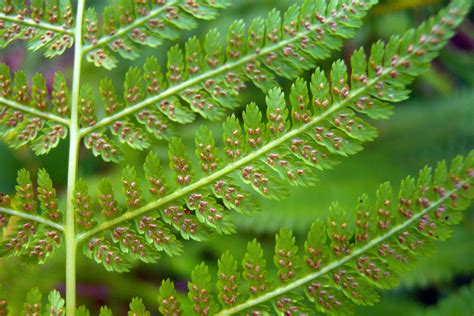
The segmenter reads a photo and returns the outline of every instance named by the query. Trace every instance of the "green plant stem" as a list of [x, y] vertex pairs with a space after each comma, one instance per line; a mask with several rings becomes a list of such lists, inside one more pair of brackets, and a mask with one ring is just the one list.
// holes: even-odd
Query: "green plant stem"
[[164, 12], [173, 5], [178, 4], [177, 0], [170, 2], [163, 6], [150, 11], [148, 15], [138, 18], [128, 25], [124, 27], [119, 29], [112, 35], [107, 35], [99, 39], [96, 43], [84, 46], [82, 51], [84, 54], [92, 50], [97, 47], [104, 45], [114, 40], [126, 35], [130, 32], [136, 28], [141, 26], [161, 13]]
[[60, 224], [39, 216], [18, 211], [2, 207], [0, 207], [0, 213], [2, 213], [20, 217], [26, 219], [38, 222], [39, 223], [49, 226], [63, 232], [65, 231], [64, 227]]
[[76, 250], [77, 246], [76, 242], [75, 223], [75, 210], [73, 205], [78, 159], [78, 154], [80, 142], [78, 113], [79, 111], [79, 98], [82, 55], [82, 28], [85, 5], [85, 0], [78, 0], [75, 34], [74, 63], [73, 74], [71, 108], [70, 127], [69, 159], [68, 164], [67, 198], [66, 221], [66, 287], [66, 314], [69, 316], [74, 316], [76, 307]]
[[74, 31], [67, 28], [65, 28], [61, 26], [51, 24], [43, 21], [37, 22], [34, 20], [30, 18], [22, 18], [20, 19], [16, 17], [7, 15], [0, 13], [0, 20], [3, 20], [22, 25], [39, 28], [50, 31], [61, 33], [63, 34], [74, 35]]
[[51, 113], [43, 112], [29, 106], [24, 105], [19, 103], [12, 100], [6, 99], [0, 96], [0, 104], [4, 104], [10, 107], [32, 115], [59, 123], [64, 125], [69, 126], [69, 120], [65, 118], [55, 115]]
[[405, 222], [394, 227], [382, 235], [372, 240], [365, 245], [355, 250], [348, 255], [339, 260], [335, 261], [316, 272], [309, 274], [290, 283], [247, 301], [243, 303], [221, 311], [216, 315], [229, 315], [240, 312], [248, 308], [252, 307], [296, 289], [313, 280], [341, 266], [349, 261], [366, 252], [375, 246], [399, 232], [405, 229], [426, 214], [439, 206], [445, 201], [450, 198], [452, 194], [462, 190], [462, 185], [468, 182], [470, 180], [466, 180], [452, 190], [448, 192], [428, 207], [416, 214]]

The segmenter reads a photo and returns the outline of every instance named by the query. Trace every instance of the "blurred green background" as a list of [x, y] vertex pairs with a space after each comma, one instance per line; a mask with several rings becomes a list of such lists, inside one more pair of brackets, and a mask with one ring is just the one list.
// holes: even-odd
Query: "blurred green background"
[[[231, 236], [219, 237], [203, 243], [186, 243], [184, 256], [174, 258], [165, 257], [156, 264], [138, 265], [128, 274], [107, 273], [104, 269], [81, 255], [78, 264], [78, 303], [90, 306], [94, 315], [102, 304], [107, 304], [119, 315], [124, 314], [130, 299], [135, 296], [141, 296], [156, 315], [157, 288], [163, 278], [171, 277], [183, 291], [192, 268], [203, 260], [212, 266], [223, 251], [229, 248], [237, 257], [242, 258], [247, 243], [255, 237], [264, 244], [270, 259], [273, 243], [273, 237], [280, 227], [292, 228], [301, 242], [312, 220], [326, 217], [331, 203], [337, 200], [350, 212], [359, 194], [370, 193], [372, 198], [378, 185], [388, 180], [396, 184], [406, 175], [415, 173], [426, 164], [433, 164], [438, 160], [451, 158], [457, 154], [464, 154], [474, 147], [474, 29], [471, 18], [462, 25], [457, 34], [433, 64], [432, 69], [414, 82], [410, 101], [397, 105], [391, 120], [376, 123], [380, 136], [361, 153], [345, 160], [334, 169], [320, 174], [320, 184], [314, 188], [292, 190], [289, 198], [279, 202], [261, 200], [262, 211], [254, 217], [236, 216], [239, 233]], [[463, 222], [456, 227], [452, 239], [439, 245], [439, 251], [431, 257], [420, 260], [414, 271], [403, 276], [401, 283], [395, 290], [383, 292], [381, 301], [375, 308], [358, 308], [357, 315], [378, 315], [396, 310], [396, 314], [413, 315], [429, 313], [443, 315], [443, 311], [453, 311], [453, 307], [470, 301], [472, 314], [473, 287], [468, 288], [474, 277], [474, 211], [472, 207], [466, 214]], [[319, 64], [326, 70], [336, 58], [348, 58], [353, 50], [360, 46], [369, 47], [372, 42], [380, 38], [387, 39], [391, 34], [404, 32], [435, 12], [446, 2], [433, 0], [401, 0], [397, 1], [381, 1], [365, 20], [365, 25], [354, 39], [346, 43], [343, 50], [332, 58]], [[28, 289], [37, 286], [45, 293], [54, 288], [64, 291], [64, 253], [62, 249], [51, 261], [39, 267], [32, 267], [12, 259], [0, 260], [0, 282], [8, 286], [8, 295], [13, 306], [20, 307]], [[14, 188], [17, 169], [24, 167], [34, 172], [40, 168], [47, 168], [60, 193], [64, 193], [67, 176], [67, 141], [63, 143], [46, 157], [36, 157], [27, 148], [13, 151], [0, 142], [0, 191], [10, 193]], [[0, 52], [0, 61], [8, 64], [14, 69], [24, 69], [29, 76], [39, 71], [51, 80], [56, 70], [71, 75], [72, 51], [54, 60], [45, 60], [40, 54], [26, 53], [23, 44], [17, 43]], [[234, 5], [225, 11], [219, 19], [202, 23], [199, 30], [183, 34], [181, 44], [191, 35], [203, 36], [210, 28], [216, 27], [224, 34], [231, 22], [238, 18], [248, 21], [256, 16], [263, 16], [273, 7], [283, 9], [295, 2], [288, 0], [234, 0]], [[129, 65], [141, 65], [147, 55], [155, 55], [165, 64], [169, 43], [154, 49], [144, 49], [142, 57], [131, 63], [122, 60], [121, 66], [110, 73], [85, 63], [83, 80], [96, 84], [104, 75], [111, 75], [118, 89]], [[80, 176], [89, 179], [92, 187], [105, 175], [118, 178], [122, 166], [105, 164], [83, 149], [80, 154]], [[201, 124], [208, 124], [219, 136], [220, 124], [199, 121], [182, 129], [179, 135], [192, 144], [194, 131]], [[242, 107], [251, 100], [263, 105], [264, 96], [251, 86], [241, 97]], [[125, 149], [128, 163], [142, 164], [146, 153]], [[167, 145], [158, 141], [153, 149], [165, 158]], [[92, 1], [87, 4], [96, 6], [99, 11], [106, 1]], [[282, 80], [281, 84], [287, 92], [290, 84]]]

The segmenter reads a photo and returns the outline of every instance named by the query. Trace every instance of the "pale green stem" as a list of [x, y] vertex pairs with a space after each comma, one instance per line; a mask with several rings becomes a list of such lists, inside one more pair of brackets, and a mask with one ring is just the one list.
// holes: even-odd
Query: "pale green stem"
[[76, 248], [77, 248], [75, 228], [75, 211], [73, 201], [75, 188], [78, 159], [78, 153], [80, 144], [79, 127], [79, 98], [82, 55], [82, 32], [83, 18], [86, 0], [78, 0], [75, 33], [74, 64], [73, 71], [72, 94], [71, 106], [70, 129], [69, 158], [68, 164], [67, 197], [66, 222], [66, 310], [67, 316], [74, 316], [76, 307]]
[[395, 234], [405, 229], [430, 211], [438, 207], [454, 193], [462, 189], [462, 185], [468, 181], [466, 181], [459, 186], [447, 193], [441, 198], [409, 219], [405, 222], [394, 227], [382, 235], [372, 240], [362, 247], [354, 250], [351, 254], [331, 263], [318, 271], [305, 276], [286, 285], [277, 288], [260, 296], [256, 297], [236, 306], [221, 311], [216, 315], [229, 315], [240, 312], [251, 307], [258, 305], [284, 294], [297, 289], [323, 275], [341, 266], [351, 260], [366, 252], [380, 243], [386, 240]]
[[[280, 50], [289, 45], [294, 44], [313, 33], [321, 25], [317, 25], [313, 27], [299, 32], [293, 36], [285, 39], [275, 44], [244, 56], [238, 60], [233, 61], [229, 61], [218, 67], [196, 76], [188, 79], [174, 86], [170, 87], [159, 94], [149, 97], [138, 103], [127, 107], [124, 109], [114, 114], [101, 119], [95, 125], [82, 128], [80, 132], [82, 137], [94, 131], [124, 117], [134, 113], [142, 109], [157, 103], [161, 100], [177, 95], [181, 91], [199, 84], [205, 81], [205, 80], [215, 78], [224, 73], [228, 72], [233, 69], [244, 66], [248, 62], [254, 61], [276, 51]], [[329, 16], [326, 21], [326, 25], [328, 25], [335, 20], [333, 17]]]
[[20, 110], [22, 112], [27, 113], [32, 115], [59, 123], [64, 125], [69, 126], [69, 120], [53, 114], [40, 111], [34, 108], [18, 103], [18, 102], [0, 97], [0, 104], [3, 104], [14, 109]]
[[51, 24], [43, 21], [37, 22], [35, 20], [28, 18], [20, 18], [3, 14], [4, 13], [0, 13], [0, 20], [3, 20], [18, 24], [19, 24], [31, 27], [40, 28], [45, 30], [52, 31], [64, 34], [73, 35], [74, 35], [74, 31], [63, 27], [61, 26]]
[[0, 207], [0, 213], [3, 213], [19, 217], [37, 222], [51, 227], [63, 232], [65, 231], [64, 227], [60, 224], [54, 222], [43, 217], [18, 211], [11, 209]]
[[112, 35], [108, 35], [101, 38], [97, 42], [83, 47], [83, 53], [86, 53], [95, 48], [103, 45], [127, 35], [130, 32], [136, 28], [141, 27], [147, 22], [154, 18], [159, 14], [166, 11], [170, 7], [178, 3], [178, 1], [171, 1], [165, 5], [157, 8], [149, 12], [149, 14], [145, 16], [138, 18], [128, 25], [124, 27], [119, 29]]

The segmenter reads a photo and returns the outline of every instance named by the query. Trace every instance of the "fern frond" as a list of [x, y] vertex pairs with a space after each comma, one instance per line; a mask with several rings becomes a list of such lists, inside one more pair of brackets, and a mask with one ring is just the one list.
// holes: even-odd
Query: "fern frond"
[[69, 94], [65, 79], [61, 73], [56, 73], [54, 80], [53, 89], [51, 96], [51, 102], [48, 101], [48, 95], [45, 78], [40, 74], [36, 74], [32, 79], [32, 84], [30, 85], [26, 76], [22, 71], [16, 72], [13, 80], [10, 74], [10, 69], [4, 64], [0, 64], [0, 133], [5, 141], [12, 147], [17, 148], [27, 144], [31, 145], [36, 154], [45, 154], [58, 145], [60, 140], [66, 138], [69, 124], [69, 120], [67, 116], [69, 112]]
[[69, 0], [33, 0], [29, 1], [23, 0], [5, 0], [0, 3], [0, 47], [3, 48], [15, 40], [24, 40], [28, 42], [28, 49], [35, 51], [41, 49], [45, 49], [44, 56], [51, 58], [61, 54], [68, 48], [72, 47], [74, 39], [74, 34], [73, 27], [74, 21], [72, 9]]
[[[197, 266], [188, 285], [190, 299], [195, 313], [201, 315], [209, 314], [202, 308], [202, 292], [206, 295], [206, 307], [214, 308], [211, 313], [215, 315], [226, 315], [244, 312], [251, 315], [264, 314], [273, 308], [279, 314], [302, 314], [316, 311], [334, 315], [352, 314], [352, 303], [359, 305], [374, 305], [378, 300], [377, 288], [385, 289], [394, 287], [398, 281], [399, 274], [409, 269], [417, 257], [432, 252], [433, 241], [450, 238], [451, 226], [462, 219], [462, 211], [468, 207], [474, 197], [474, 150], [465, 159], [459, 155], [453, 160], [449, 169], [444, 162], [439, 162], [433, 174], [431, 168], [426, 167], [420, 171], [418, 179], [408, 177], [402, 181], [398, 195], [394, 197], [390, 184], [386, 183], [379, 187], [375, 204], [370, 205], [366, 195], [361, 197], [355, 209], [355, 222], [347, 222], [345, 213], [336, 203], [326, 224], [318, 220], [312, 225], [300, 256], [291, 230], [282, 229], [276, 237], [274, 260], [276, 274], [272, 275], [268, 272], [260, 245], [255, 241], [249, 242], [240, 270], [235, 259], [227, 251], [219, 261], [219, 271], [217, 275], [217, 291], [211, 286], [209, 272], [204, 264]], [[160, 294], [160, 309], [164, 315], [177, 315], [180, 310], [169, 313], [164, 312], [169, 305], [169, 298]], [[167, 290], [159, 290], [174, 298], [172, 282], [165, 279], [162, 286]], [[216, 309], [215, 303], [217, 297], [220, 304]], [[242, 277], [246, 282], [239, 282]]]
[[[180, 138], [174, 138], [170, 141], [169, 162], [172, 173], [168, 174], [164, 171], [158, 158], [152, 151], [145, 162], [144, 170], [151, 197], [143, 194], [135, 168], [129, 167], [124, 169], [122, 180], [126, 203], [125, 210], [111, 212], [104, 207], [103, 214], [112, 213], [98, 224], [91, 223], [88, 227], [82, 227], [76, 241], [87, 241], [85, 248], [87, 255], [105, 264], [110, 270], [114, 265], [103, 260], [102, 245], [120, 262], [126, 255], [119, 256], [121, 250], [110, 243], [119, 243], [123, 253], [136, 252], [138, 259], [147, 260], [156, 257], [155, 250], [145, 253], [150, 244], [144, 238], [151, 230], [138, 231], [137, 226], [144, 217], [155, 226], [166, 226], [164, 222], [179, 231], [183, 238], [201, 240], [211, 231], [227, 235], [235, 230], [229, 210], [245, 213], [255, 212], [255, 203], [246, 187], [250, 187], [268, 199], [279, 199], [284, 197], [287, 186], [312, 186], [316, 180], [315, 171], [331, 168], [342, 156], [351, 155], [361, 150], [364, 142], [372, 140], [376, 135], [376, 130], [360, 117], [359, 113], [377, 119], [390, 115], [390, 107], [385, 101], [397, 102], [405, 99], [408, 93], [406, 86], [415, 76], [421, 73], [452, 33], [451, 29], [461, 21], [469, 6], [468, 1], [456, 1], [445, 11], [423, 24], [415, 31], [411, 31], [400, 37], [393, 37], [386, 46], [379, 42], [373, 45], [370, 56], [367, 63], [363, 50], [356, 51], [351, 59], [352, 74], [348, 74], [344, 63], [340, 60], [334, 63], [328, 79], [320, 69], [315, 72], [309, 85], [299, 78], [292, 87], [289, 106], [279, 88], [271, 90], [267, 97], [267, 122], [262, 122], [263, 115], [255, 104], [249, 104], [243, 115], [243, 129], [236, 116], [231, 116], [224, 122], [224, 150], [217, 149], [211, 132], [205, 126], [198, 130], [196, 137], [196, 157], [200, 168], [194, 168]], [[101, 192], [101, 197], [116, 206], [114, 196], [109, 189]], [[118, 231], [127, 231], [126, 237], [131, 240], [110, 240]], [[152, 242], [155, 246], [164, 243], [161, 238]], [[96, 210], [88, 218], [98, 215], [100, 211]]]
[[23, 169], [18, 172], [16, 191], [16, 195], [12, 198], [7, 195], [0, 196], [0, 234], [5, 229], [5, 234], [1, 234], [0, 249], [0, 256], [19, 256], [28, 261], [43, 263], [54, 251], [61, 243], [62, 233], [64, 230], [62, 223], [62, 212], [59, 207], [55, 189], [53, 187], [49, 174], [42, 168], [38, 174], [37, 188], [35, 190], [28, 171]]
[[[242, 21], [236, 21], [229, 28], [225, 51], [220, 42], [220, 34], [215, 30], [210, 30], [203, 42], [194, 37], [186, 42], [184, 51], [176, 45], [169, 50], [166, 73], [162, 71], [156, 57], [147, 58], [142, 70], [132, 67], [126, 75], [124, 82], [124, 102], [117, 96], [110, 80], [102, 80], [100, 87], [102, 99], [105, 106], [105, 117], [94, 119], [92, 124], [83, 125], [80, 134], [88, 139], [104, 135], [107, 126], [124, 142], [137, 149], [148, 145], [148, 134], [133, 121], [133, 116], [150, 133], [159, 138], [169, 138], [176, 123], [188, 123], [194, 120], [196, 113], [209, 120], [222, 120], [228, 111], [239, 106], [238, 96], [249, 80], [266, 92], [277, 85], [274, 74], [287, 78], [294, 79], [305, 70], [315, 68], [315, 61], [329, 56], [331, 51], [341, 48], [343, 40], [354, 35], [367, 11], [377, 1], [307, 1], [301, 6], [294, 5], [288, 9], [282, 17], [278, 11], [271, 11], [266, 19], [256, 18], [247, 31]], [[104, 136], [103, 143], [115, 148], [113, 141]], [[86, 139], [86, 144], [98, 142]]]
[[[119, 0], [118, 5], [112, 5], [105, 8], [102, 15], [102, 25], [99, 26], [97, 15], [93, 8], [89, 8], [86, 12], [84, 30], [84, 44], [83, 53], [86, 54], [86, 59], [98, 66], [108, 69], [114, 68], [117, 63], [114, 53], [126, 59], [136, 59], [140, 54], [135, 44], [155, 47], [161, 44], [164, 39], [176, 40], [179, 36], [179, 30], [190, 30], [196, 28], [198, 19], [210, 20], [215, 18], [219, 9], [229, 6], [228, 0], [197, 1], [175, 0], [155, 0], [150, 3], [142, 1], [126, 0]], [[99, 28], [103, 30], [99, 35]]]

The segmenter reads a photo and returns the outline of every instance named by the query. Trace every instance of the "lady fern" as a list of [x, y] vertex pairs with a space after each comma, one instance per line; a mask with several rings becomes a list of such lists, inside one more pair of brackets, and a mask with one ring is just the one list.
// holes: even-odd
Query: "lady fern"
[[[66, 301], [56, 291], [50, 294], [46, 312], [55, 315], [86, 315], [86, 309], [76, 309], [75, 298], [76, 249], [81, 246], [85, 255], [112, 271], [127, 272], [135, 261], [157, 262], [162, 253], [175, 257], [184, 251], [180, 239], [203, 240], [213, 234], [229, 234], [236, 231], [231, 211], [252, 215], [259, 208], [253, 190], [268, 199], [282, 199], [289, 186], [313, 186], [317, 178], [317, 172], [331, 168], [343, 157], [358, 153], [364, 143], [375, 139], [377, 132], [368, 119], [384, 119], [390, 115], [393, 103], [405, 100], [408, 95], [407, 85], [425, 70], [459, 25], [470, 8], [470, 0], [457, 0], [416, 29], [391, 38], [387, 43], [375, 42], [367, 55], [362, 48], [353, 53], [348, 64], [341, 60], [334, 62], [329, 73], [316, 67], [316, 62], [327, 57], [361, 26], [361, 20], [376, 1], [308, 1], [291, 7], [282, 15], [274, 9], [266, 18], [255, 18], [247, 30], [242, 20], [231, 23], [225, 46], [221, 45], [218, 32], [212, 29], [203, 40], [193, 37], [185, 43], [184, 50], [177, 46], [170, 47], [165, 71], [161, 70], [157, 57], [148, 57], [141, 68], [131, 67], [124, 78], [123, 98], [117, 96], [111, 79], [105, 78], [97, 85], [81, 82], [82, 60], [109, 69], [119, 62], [116, 55], [133, 60], [140, 55], [136, 44], [157, 47], [166, 39], [177, 40], [180, 31], [195, 28], [198, 20], [215, 18], [218, 10], [230, 5], [226, 0], [120, 1], [104, 8], [100, 24], [94, 8], [86, 8], [85, 0], [79, 0], [74, 12], [68, 0], [5, 0], [0, 5], [0, 43], [5, 46], [17, 39], [26, 40], [31, 51], [43, 48], [46, 57], [55, 57], [74, 45], [74, 63], [71, 89], [62, 73], [56, 73], [50, 94], [42, 74], [34, 75], [30, 84], [22, 70], [12, 75], [7, 65], [0, 65], [0, 130], [4, 140], [14, 148], [29, 144], [36, 154], [46, 154], [69, 135], [68, 177], [64, 208], [46, 170], [40, 170], [35, 185], [26, 169], [19, 170], [15, 196], [2, 195], [0, 201], [0, 228], [3, 232], [0, 250], [1, 256], [18, 256], [30, 262], [44, 263], [64, 241], [66, 252]], [[386, 185], [381, 187], [376, 208], [371, 210], [363, 197], [357, 215], [355, 236], [350, 232], [347, 223], [338, 218], [326, 225], [319, 222], [313, 226], [306, 241], [304, 262], [296, 257], [297, 247], [290, 231], [282, 230], [278, 236], [275, 257], [279, 286], [270, 284], [262, 250], [257, 242], [252, 242], [244, 259], [242, 280], [233, 257], [228, 252], [219, 260], [218, 293], [216, 302], [205, 265], [198, 266], [192, 275], [189, 294], [197, 314], [232, 313], [250, 309], [252, 314], [266, 313], [267, 309], [259, 305], [272, 300], [278, 311], [291, 314], [305, 312], [300, 294], [292, 291], [303, 287], [317, 311], [345, 313], [348, 301], [373, 303], [377, 300], [372, 288], [393, 286], [392, 274], [402, 267], [397, 261], [410, 260], [430, 237], [448, 238], [447, 223], [439, 213], [466, 208], [472, 193], [472, 153], [464, 162], [458, 157], [448, 172], [442, 163], [436, 170], [433, 184], [428, 168], [421, 172], [418, 182], [409, 177], [401, 186], [399, 214], [392, 212], [390, 188]], [[144, 180], [135, 166], [126, 166], [121, 173], [122, 192], [115, 191], [112, 180], [105, 178], [94, 191], [86, 180], [77, 178], [80, 143], [107, 162], [117, 162], [123, 159], [118, 141], [138, 150], [149, 148], [153, 142], [151, 136], [169, 142], [168, 169], [153, 150], [148, 154], [143, 167]], [[196, 130], [194, 156], [177, 135], [180, 126], [193, 122], [197, 113], [205, 120], [223, 121], [222, 134], [224, 149], [205, 125]], [[250, 82], [267, 94], [265, 115], [254, 102], [246, 106], [241, 119], [229, 113], [239, 107], [239, 94]], [[180, 310], [172, 281], [163, 282], [159, 295], [160, 313], [178, 315]], [[41, 294], [33, 289], [23, 309], [26, 314], [41, 311]], [[147, 315], [141, 299], [134, 299], [130, 306], [132, 314]], [[288, 95], [278, 86], [276, 77], [294, 80]], [[297, 77], [309, 69], [314, 70], [309, 81]], [[0, 299], [0, 314], [6, 312], [6, 302]], [[247, 285], [248, 295], [240, 288], [243, 280]], [[103, 307], [101, 315], [110, 315], [112, 311]], [[460, 219], [455, 211], [448, 222]], [[326, 241], [325, 229], [329, 232], [330, 246]], [[378, 255], [372, 251], [380, 245]]]

